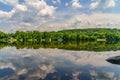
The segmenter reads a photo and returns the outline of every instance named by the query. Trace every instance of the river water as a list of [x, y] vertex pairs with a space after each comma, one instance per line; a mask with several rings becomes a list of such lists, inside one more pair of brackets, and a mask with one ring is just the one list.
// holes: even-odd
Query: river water
[[27, 48], [21, 49], [17, 49], [14, 47], [5, 47], [0, 50], [0, 80], [119, 80], [120, 78], [120, 65], [118, 64], [112, 64], [105, 60], [111, 57], [118, 56], [120, 55], [120, 51], [109, 51], [103, 52], [85, 51], [76, 51], [59, 49], [55, 48], [53, 49], [49, 48], [31, 49], [25, 49]]

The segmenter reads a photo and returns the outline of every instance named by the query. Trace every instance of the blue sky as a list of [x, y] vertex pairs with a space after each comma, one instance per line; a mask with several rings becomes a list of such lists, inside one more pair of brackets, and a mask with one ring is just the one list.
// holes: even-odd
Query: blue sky
[[14, 32], [17, 30], [25, 30], [23, 31], [30, 30], [49, 31], [59, 30], [77, 28], [96, 28], [101, 27], [114, 28], [119, 28], [120, 22], [120, 1], [118, 0], [0, 0], [0, 29], [1, 31], [10, 32]]

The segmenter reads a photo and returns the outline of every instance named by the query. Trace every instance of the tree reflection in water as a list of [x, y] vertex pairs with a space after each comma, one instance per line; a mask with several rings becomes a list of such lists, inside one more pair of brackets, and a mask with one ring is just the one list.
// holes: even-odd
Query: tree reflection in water
[[105, 42], [103, 41], [104, 42], [100, 41], [96, 42], [98, 41], [92, 42], [86, 42], [80, 41], [82, 42], [78, 41], [80, 42], [75, 41], [74, 43], [74, 41], [64, 42], [54, 42], [56, 41], [50, 42], [38, 42], [40, 43], [31, 41], [29, 42], [30, 41], [24, 42], [20, 42], [18, 41], [14, 43], [5, 43], [1, 42], [0, 44], [0, 48], [3, 48], [7, 46], [16, 47], [18, 49], [25, 49], [23, 48], [32, 49], [47, 48], [55, 48], [69, 50], [77, 50], [81, 51], [79, 50], [90, 51], [102, 52], [105, 51], [113, 51], [120, 50], [120, 42]]

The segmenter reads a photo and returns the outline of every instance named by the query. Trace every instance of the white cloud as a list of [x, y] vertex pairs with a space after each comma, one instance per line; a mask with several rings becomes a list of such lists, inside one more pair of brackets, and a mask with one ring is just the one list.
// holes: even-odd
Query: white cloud
[[115, 0], [99, 0], [92, 2], [90, 5], [90, 9], [101, 8], [105, 8], [103, 9], [111, 7], [115, 7]]
[[38, 11], [38, 15], [41, 16], [52, 16], [54, 13], [56, 8], [53, 6], [46, 5], [48, 4], [43, 0], [38, 1], [40, 0], [33, 0], [35, 1], [31, 0], [25, 0], [25, 2], [29, 9], [33, 11]]
[[[2, 29], [2, 27], [0, 30], [9, 31], [9, 33], [12, 29], [12, 33], [13, 32], [17, 30], [32, 30], [49, 31], [53, 31], [65, 29], [82, 28], [120, 28], [119, 26], [120, 24], [120, 14], [104, 13], [94, 13], [90, 15], [84, 14], [80, 14], [76, 15], [76, 14], [71, 15], [71, 18], [65, 18], [64, 15], [62, 15], [62, 13], [58, 13], [62, 16], [55, 16], [58, 18], [47, 17], [45, 18], [43, 14], [35, 15], [38, 14], [37, 12], [33, 13], [33, 11], [29, 12], [23, 11], [24, 12], [19, 11], [18, 10], [16, 14], [15, 11], [11, 11], [10, 13], [4, 12], [0, 12], [0, 20], [1, 18], [0, 22], [1, 24], [5, 23], [6, 26], [10, 28], [6, 28]], [[66, 15], [68, 15], [67, 13]], [[11, 16], [12, 14], [12, 18]], [[8, 18], [9, 16], [9, 20]]]
[[27, 11], [27, 7], [25, 5], [17, 4], [16, 7], [17, 10], [23, 11]]
[[[1, 26], [0, 29], [1, 31], [5, 31], [9, 32], [11, 31], [13, 32], [17, 30], [33, 30], [48, 31], [59, 30], [63, 29], [80, 28], [93, 28], [100, 27], [115, 28], [119, 28], [120, 23], [119, 18], [120, 20], [119, 14], [95, 13], [90, 15], [84, 14], [75, 15], [78, 14], [71, 11], [67, 11], [59, 12], [55, 13], [56, 7], [47, 4], [46, 0], [25, 0], [25, 3], [23, 4], [19, 4], [16, 2], [12, 10], [8, 12], [6, 11], [0, 11], [0, 22]], [[105, 8], [115, 6], [114, 0], [99, 0], [95, 1], [95, 0], [91, 3], [91, 9], [100, 8]], [[70, 5], [75, 8], [81, 8], [82, 6], [78, 0], [72, 0], [72, 2], [68, 3], [66, 3], [66, 6]], [[4, 0], [0, 0], [2, 3], [3, 1]], [[10, 28], [5, 28], [8, 27]], [[12, 2], [11, 0], [10, 2]], [[73, 18], [70, 18], [71, 17]]]
[[[94, 13], [90, 15], [84, 14], [72, 15], [71, 18], [66, 19], [68, 18], [61, 19], [61, 21], [57, 22], [52, 22], [48, 24], [45, 25], [48, 26], [48, 27], [44, 29], [45, 31], [45, 29], [50, 30], [48, 29], [53, 30], [58, 30], [67, 29], [82, 28], [119, 28], [120, 30], [119, 24], [120, 26], [120, 19], [119, 21], [120, 17], [120, 14], [105, 13]], [[50, 26], [51, 24], [51, 28]]]
[[4, 11], [0, 11], [0, 19], [3, 18], [12, 16], [8, 13], [9, 12]]
[[[13, 15], [19, 14], [19, 15], [25, 11], [27, 11], [27, 7], [24, 5], [18, 4], [17, 3], [15, 7], [14, 5], [14, 8], [10, 11], [9, 12], [0, 10], [0, 20], [1, 18], [0, 22], [4, 20], [7, 20], [4, 22], [9, 22], [9, 20], [13, 18], [17, 18], [17, 15], [16, 17]], [[11, 21], [12, 23], [12, 20]], [[17, 22], [17, 21], [16, 20], [16, 22]]]
[[18, 4], [18, 0], [0, 0], [0, 2], [1, 2], [7, 5], [16, 6], [14, 5]]
[[82, 6], [78, 0], [72, 0], [72, 7], [75, 8], [82, 8]]
[[[41, 26], [41, 25], [46, 23], [47, 21], [51, 20], [50, 18], [54, 17], [54, 14], [56, 9], [55, 7], [51, 5], [51, 6], [47, 4], [45, 0], [25, 0], [25, 3], [24, 4], [20, 4], [16, 2], [17, 3], [13, 2], [15, 3], [12, 10], [10, 11], [4, 11], [0, 10], [0, 22], [1, 26], [0, 30], [4, 31], [4, 30], [8, 32], [12, 30], [12, 32], [18, 30], [32, 30], [37, 29], [37, 27]], [[28, 24], [26, 25], [21, 25], [23, 24]], [[10, 27], [8, 28], [3, 28], [5, 27]], [[3, 2], [2, 0], [0, 1]], [[8, 1], [11, 2], [13, 1]], [[28, 25], [29, 23], [29, 27]]]
[[[23, 11], [27, 11], [27, 7], [25, 5], [17, 4], [17, 1], [16, 4], [11, 11], [4, 11], [0, 10], [0, 19], [4, 18], [5, 20], [5, 18], [9, 19], [10, 18], [16, 13]], [[11, 3], [13, 2], [11, 1], [10, 1]], [[15, 2], [12, 3], [14, 4]], [[14, 1], [14, 0], [13, 0], [13, 1]]]
[[16, 11], [12, 10], [9, 12], [0, 10], [0, 23], [10, 22], [8, 20], [10, 19], [15, 12]]
[[90, 9], [94, 9], [98, 7], [99, 3], [100, 2], [93, 2], [92, 4], [91, 2]]
[[38, 14], [38, 15], [43, 16], [52, 16], [55, 10], [56, 9], [52, 6], [46, 6], [45, 8], [40, 10]]
[[56, 4], [60, 4], [61, 2], [61, 0], [52, 0], [52, 3]]
[[31, 9], [36, 9], [34, 10], [38, 9], [37, 10], [43, 9], [46, 5], [47, 6], [46, 2], [44, 0], [38, 1], [40, 0], [25, 0], [25, 4]]

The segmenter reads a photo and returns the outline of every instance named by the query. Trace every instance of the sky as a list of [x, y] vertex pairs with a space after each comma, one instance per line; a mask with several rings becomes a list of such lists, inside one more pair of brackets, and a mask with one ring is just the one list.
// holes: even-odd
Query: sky
[[71, 29], [96, 28], [118, 28], [119, 30], [120, 20], [120, 0], [0, 0], [0, 31], [9, 32], [14, 32], [18, 30], [23, 31], [30, 31], [34, 30], [43, 31], [55, 31], [67, 29]]

